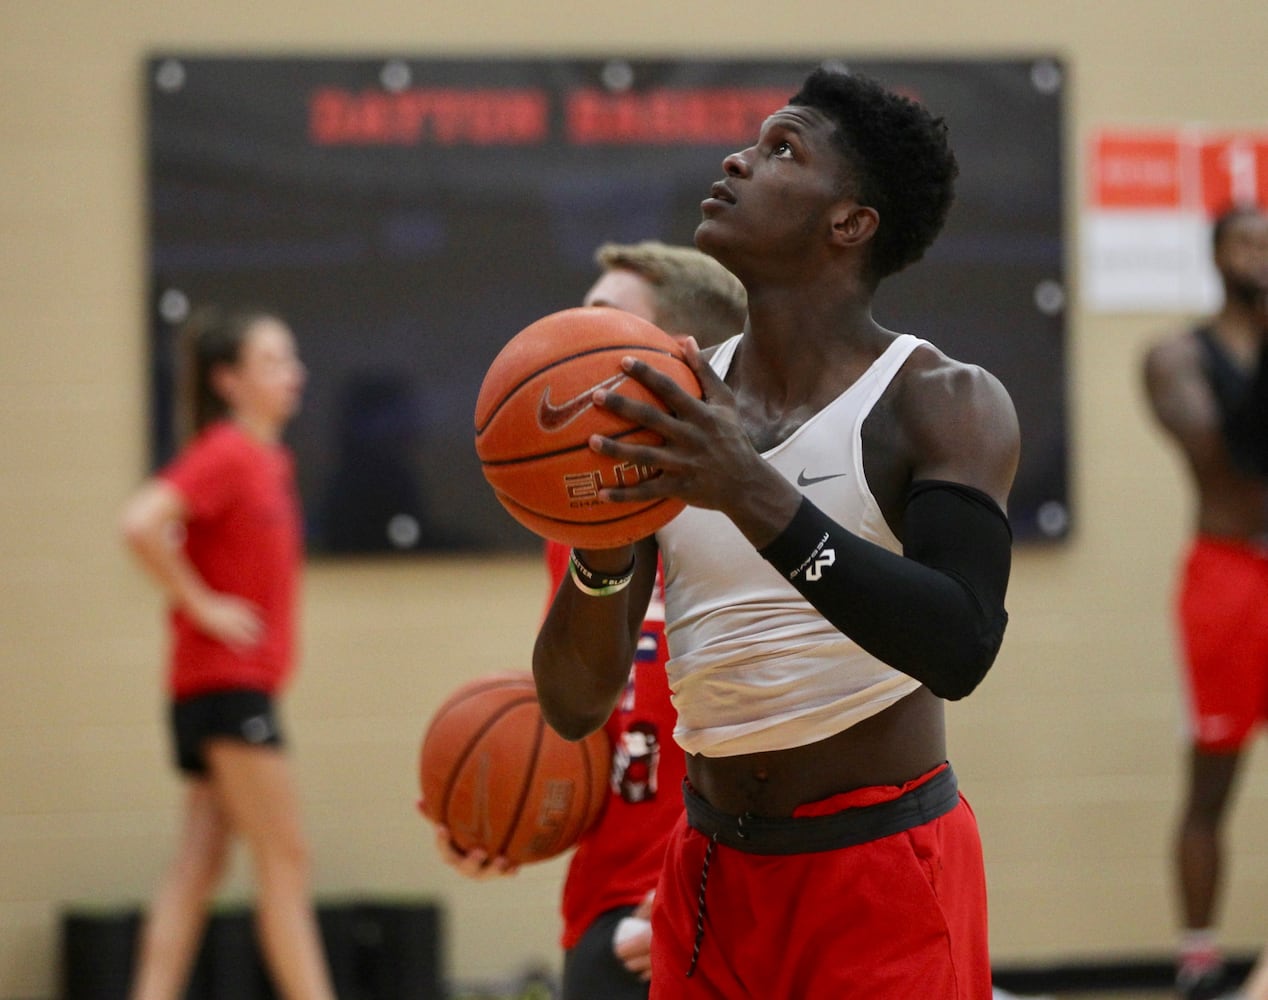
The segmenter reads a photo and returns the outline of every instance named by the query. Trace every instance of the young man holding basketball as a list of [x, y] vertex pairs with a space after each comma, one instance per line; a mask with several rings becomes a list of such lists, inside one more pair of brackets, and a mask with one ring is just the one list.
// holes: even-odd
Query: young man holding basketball
[[[583, 836], [570, 862], [562, 898], [564, 965], [562, 1000], [647, 1000], [652, 931], [647, 917], [669, 837], [683, 810], [680, 788], [685, 771], [684, 756], [672, 737], [676, 719], [665, 675], [664, 609], [659, 578], [645, 614], [618, 701], [604, 724], [615, 752], [608, 801], [596, 825]], [[604, 244], [594, 256], [603, 272], [585, 295], [583, 305], [618, 308], [650, 321], [671, 334], [708, 345], [720, 342], [742, 328], [746, 313], [744, 290], [737, 279], [711, 258], [694, 249], [647, 241], [632, 245]], [[490, 859], [482, 850], [459, 854], [443, 827], [437, 829], [437, 845], [443, 857], [460, 872], [476, 879], [513, 872], [505, 859]], [[559, 543], [547, 542], [546, 557], [552, 595], [568, 575], [569, 549]]]
[[870, 304], [879, 281], [918, 259], [943, 225], [957, 169], [941, 119], [864, 77], [820, 69], [763, 126], [756, 144], [723, 160], [725, 175], [704, 203], [696, 244], [741, 278], [749, 297], [747, 330], [704, 357], [689, 345], [687, 353], [705, 391], [699, 402], [641, 363], [625, 369], [662, 399], [670, 413], [600, 390], [594, 402], [659, 432], [662, 447], [594, 438], [596, 452], [660, 469], [660, 476], [603, 494], [613, 502], [674, 495], [690, 505], [671, 523], [637, 546], [575, 553], [592, 572], [588, 588], [561, 586], [538, 636], [533, 662], [540, 701], [553, 727], [575, 738], [601, 725], [619, 696], [661, 555], [664, 563], [669, 678], [679, 719], [675, 737], [687, 752], [686, 814], [671, 842], [653, 913], [653, 997], [989, 998], [991, 994], [983, 865], [976, 824], [946, 761], [943, 700], [967, 696], [991, 666], [1002, 639], [1012, 539], [1004, 511], [1018, 460], [1019, 436], [1012, 401], [995, 377], [874, 322]]

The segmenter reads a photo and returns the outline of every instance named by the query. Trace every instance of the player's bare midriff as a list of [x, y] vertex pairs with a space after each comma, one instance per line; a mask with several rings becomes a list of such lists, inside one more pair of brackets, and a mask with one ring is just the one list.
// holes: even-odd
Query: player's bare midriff
[[792, 749], [727, 757], [687, 756], [687, 776], [698, 793], [716, 807], [728, 813], [767, 816], [789, 816], [797, 806], [858, 788], [876, 785], [899, 785], [932, 769], [947, 758], [943, 702], [923, 687], [884, 711], [823, 741]]
[[1268, 545], [1268, 485], [1262, 480], [1238, 472], [1230, 468], [1221, 469], [1219, 475], [1208, 471], [1199, 481], [1199, 500], [1197, 514], [1197, 530], [1201, 535], [1264, 545]]

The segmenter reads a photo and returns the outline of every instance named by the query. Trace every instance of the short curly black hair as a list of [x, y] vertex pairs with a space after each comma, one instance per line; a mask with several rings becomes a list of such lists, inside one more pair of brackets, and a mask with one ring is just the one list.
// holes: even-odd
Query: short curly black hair
[[920, 259], [942, 228], [954, 198], [954, 184], [959, 168], [949, 143], [946, 122], [915, 101], [893, 92], [867, 76], [825, 66], [814, 69], [788, 104], [811, 107], [835, 122], [834, 137], [848, 165], [848, 179], [859, 202], [876, 209], [881, 219], [871, 248], [870, 273], [876, 282]]

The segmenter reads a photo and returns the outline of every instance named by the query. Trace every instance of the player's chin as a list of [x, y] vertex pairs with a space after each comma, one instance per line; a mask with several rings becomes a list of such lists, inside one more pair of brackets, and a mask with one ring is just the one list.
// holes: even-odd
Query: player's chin
[[698, 223], [694, 236], [694, 241], [698, 249], [707, 253], [717, 238], [717, 231], [719, 227], [719, 221], [713, 214], [703, 213], [702, 220]]
[[696, 248], [702, 252], [716, 259], [725, 266], [725, 260], [728, 255], [728, 248], [731, 242], [727, 235], [728, 228], [726, 224], [725, 213], [712, 215], [706, 214], [695, 230], [694, 241]]

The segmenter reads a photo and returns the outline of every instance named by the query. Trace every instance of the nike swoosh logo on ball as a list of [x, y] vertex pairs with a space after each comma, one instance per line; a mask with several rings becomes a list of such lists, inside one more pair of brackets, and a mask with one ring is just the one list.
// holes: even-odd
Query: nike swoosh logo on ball
[[847, 473], [830, 474], [825, 476], [807, 477], [805, 468], [799, 474], [796, 481], [798, 486], [803, 487], [807, 487], [829, 480], [846, 476]]
[[542, 394], [537, 409], [537, 419], [540, 427], [545, 431], [558, 431], [573, 421], [593, 405], [592, 394], [599, 389], [611, 390], [617, 387], [627, 379], [626, 374], [617, 374], [585, 390], [573, 398], [561, 404], [556, 405], [551, 402], [551, 385], [547, 385]]

